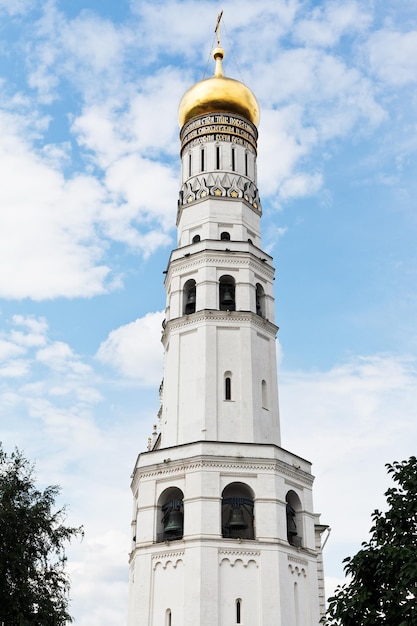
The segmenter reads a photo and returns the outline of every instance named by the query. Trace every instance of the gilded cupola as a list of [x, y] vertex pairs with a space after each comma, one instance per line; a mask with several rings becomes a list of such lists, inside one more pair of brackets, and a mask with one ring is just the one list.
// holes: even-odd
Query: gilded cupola
[[189, 121], [195, 117], [206, 114], [219, 113], [235, 114], [241, 116], [257, 126], [259, 122], [259, 106], [255, 96], [249, 88], [241, 82], [224, 76], [222, 61], [224, 57], [224, 50], [219, 46], [213, 50], [213, 57], [215, 61], [215, 71], [212, 77], [199, 81], [186, 91], [180, 103], [178, 117], [180, 129]]

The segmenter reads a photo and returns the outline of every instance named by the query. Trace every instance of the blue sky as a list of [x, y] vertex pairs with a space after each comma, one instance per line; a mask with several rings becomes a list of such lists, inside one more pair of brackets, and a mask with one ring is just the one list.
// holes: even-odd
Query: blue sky
[[145, 449], [158, 409], [158, 389], [162, 374], [160, 327], [164, 305], [163, 271], [176, 240], [175, 219], [179, 182], [177, 105], [186, 88], [213, 70], [208, 61], [217, 14], [224, 9], [225, 73], [247, 83], [261, 104], [258, 180], [263, 207], [263, 246], [275, 259], [282, 446], [314, 462], [316, 509], [333, 529], [324, 553], [328, 591], [342, 578], [342, 558], [354, 552], [366, 537], [373, 509], [384, 504], [382, 495], [388, 485], [384, 463], [415, 455], [417, 439], [417, 210], [417, 6], [396, 0], [327, 2], [273, 1], [184, 2], [0, 0], [0, 439], [8, 452], [16, 445], [35, 461], [40, 483], [62, 485], [62, 501], [69, 504], [69, 522], [85, 524], [85, 540], [71, 549], [72, 609], [78, 626], [111, 626], [125, 621], [131, 510], [130, 475], [137, 453]]

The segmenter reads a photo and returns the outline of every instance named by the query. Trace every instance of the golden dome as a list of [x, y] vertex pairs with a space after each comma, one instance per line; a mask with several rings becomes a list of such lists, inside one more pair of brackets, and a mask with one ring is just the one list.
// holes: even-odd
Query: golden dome
[[252, 91], [241, 82], [224, 76], [223, 72], [222, 63], [224, 52], [222, 48], [218, 47], [213, 52], [213, 57], [216, 62], [215, 72], [213, 77], [199, 81], [186, 91], [179, 105], [178, 119], [180, 127], [196, 116], [218, 112], [240, 115], [257, 126], [259, 122], [259, 105]]

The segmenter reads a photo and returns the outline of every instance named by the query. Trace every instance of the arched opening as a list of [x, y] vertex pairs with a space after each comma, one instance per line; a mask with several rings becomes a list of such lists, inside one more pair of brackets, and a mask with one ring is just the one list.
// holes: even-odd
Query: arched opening
[[256, 286], [256, 314], [265, 317], [265, 294], [264, 289], [261, 284], [257, 283]]
[[235, 279], [231, 276], [225, 275], [220, 278], [219, 283], [219, 306], [220, 310], [224, 310], [235, 311]]
[[297, 494], [293, 490], [289, 490], [286, 496], [286, 516], [287, 538], [290, 544], [296, 547], [302, 547], [302, 535], [301, 502]]
[[196, 234], [198, 235], [195, 235], [192, 239], [192, 243], [196, 243], [200, 241], [201, 239], [200, 235]]
[[166, 614], [166, 621], [165, 619], [166, 626], [172, 626], [172, 614], [170, 609], [167, 609]]
[[181, 539], [183, 536], [184, 518], [183, 505], [183, 494], [181, 490], [175, 487], [170, 487], [163, 492], [160, 497], [158, 503], [158, 515], [157, 538], [157, 542], [161, 542]]
[[225, 231], [221, 233], [220, 238], [222, 240], [226, 241], [230, 241], [231, 237], [229, 232]]
[[196, 311], [196, 281], [190, 278], [185, 284], [183, 290], [183, 314], [189, 315]]
[[230, 484], [223, 490], [222, 497], [222, 537], [227, 538], [254, 539], [254, 498], [251, 489], [243, 483], [236, 482]]

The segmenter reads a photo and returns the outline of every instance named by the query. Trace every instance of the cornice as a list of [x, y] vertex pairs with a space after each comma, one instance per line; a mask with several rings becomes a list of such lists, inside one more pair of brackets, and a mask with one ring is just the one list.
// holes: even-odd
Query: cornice
[[264, 460], [258, 462], [244, 460], [240, 461], [221, 459], [216, 457], [208, 458], [198, 458], [195, 457], [189, 460], [183, 459], [177, 461], [173, 461], [167, 464], [146, 468], [137, 468], [139, 482], [143, 480], [155, 479], [170, 476], [177, 479], [188, 472], [198, 470], [203, 470], [212, 468], [232, 473], [236, 472], [243, 473], [248, 473], [271, 472], [290, 477], [294, 481], [294, 485], [299, 487], [300, 483], [311, 488], [314, 479], [311, 475], [299, 470], [291, 468], [279, 460], [273, 459], [269, 462]]
[[210, 322], [216, 324], [220, 323], [224, 325], [233, 325], [237, 323], [250, 323], [264, 332], [269, 333], [274, 339], [279, 329], [277, 326], [268, 320], [252, 312], [236, 311], [222, 311], [210, 309], [206, 309], [189, 315], [185, 315], [181, 317], [166, 321], [164, 329], [164, 335], [163, 339], [173, 331], [198, 325], [202, 322]]
[[190, 253], [185, 253], [183, 257], [170, 260], [167, 272], [167, 282], [177, 275], [201, 267], [207, 266], [207, 264], [223, 266], [226, 260], [228, 266], [243, 267], [248, 267], [259, 274], [265, 277], [266, 280], [273, 281], [275, 270], [251, 252], [244, 250], [211, 250], [205, 247], [205, 250], [192, 253], [192, 259]]

